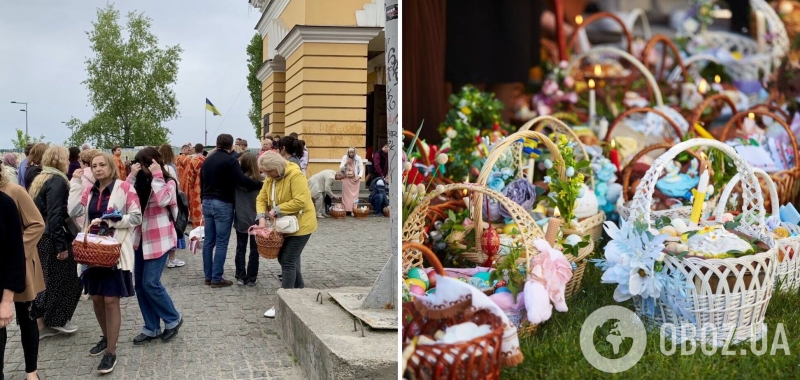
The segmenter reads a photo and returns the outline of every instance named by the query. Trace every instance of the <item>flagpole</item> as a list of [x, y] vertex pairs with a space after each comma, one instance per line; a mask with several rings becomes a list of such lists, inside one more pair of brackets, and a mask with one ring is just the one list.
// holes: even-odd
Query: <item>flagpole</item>
[[207, 113], [206, 106], [204, 103], [204, 146], [207, 146]]

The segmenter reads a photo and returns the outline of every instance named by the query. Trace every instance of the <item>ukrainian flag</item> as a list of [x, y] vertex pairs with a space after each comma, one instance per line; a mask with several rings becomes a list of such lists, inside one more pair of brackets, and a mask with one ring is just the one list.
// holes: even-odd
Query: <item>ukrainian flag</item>
[[215, 116], [221, 116], [221, 114], [217, 108], [206, 98], [206, 106], [205, 106], [207, 110], [212, 112]]

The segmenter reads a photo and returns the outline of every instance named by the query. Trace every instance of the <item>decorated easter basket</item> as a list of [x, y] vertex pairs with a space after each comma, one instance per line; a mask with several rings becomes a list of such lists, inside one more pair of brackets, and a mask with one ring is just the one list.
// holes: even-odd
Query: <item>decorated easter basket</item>
[[[790, 42], [785, 26], [773, 8], [765, 0], [750, 0], [750, 10], [761, 12], [765, 17], [767, 32], [773, 37], [765, 45], [763, 52], [759, 52], [757, 42], [749, 37], [733, 33], [717, 31], [702, 31], [695, 37], [703, 40], [705, 46], [742, 54], [742, 58], [728, 60], [720, 63], [724, 65], [727, 73], [735, 80], [765, 80], [773, 72], [772, 67], [778, 64], [789, 50]], [[707, 54], [703, 52], [689, 52], [691, 60], [695, 54]]]
[[[778, 263], [776, 273], [776, 285], [780, 285], [779, 290], [786, 291], [792, 291], [800, 287], [800, 227], [794, 224], [781, 222], [780, 226], [785, 228], [788, 232], [796, 235], [787, 237], [775, 239]], [[723, 191], [716, 209], [714, 213], [716, 220], [721, 220], [725, 211], [727, 200], [740, 180], [740, 175], [736, 174], [727, 185]], [[768, 188], [770, 199], [778, 199], [777, 189], [769, 174], [760, 169], [754, 168], [754, 174], [760, 177], [760, 183], [765, 184]], [[771, 207], [771, 215], [778, 216], [780, 212], [778, 203], [773, 201]]]
[[364, 219], [369, 217], [372, 213], [372, 206], [369, 204], [359, 204], [358, 206], [353, 208], [353, 215], [358, 219]]
[[[623, 191], [616, 205], [616, 209], [622, 219], [628, 219], [630, 212], [629, 201], [632, 199], [631, 192], [627, 190], [633, 188], [631, 181], [634, 168], [638, 160], [656, 150], [668, 150], [674, 145], [670, 143], [662, 143], [649, 146], [638, 152], [628, 163], [623, 169], [622, 174], [622, 181]], [[653, 221], [665, 216], [671, 219], [677, 218], [688, 219], [691, 213], [692, 206], [683, 206], [681, 207], [655, 211], [651, 210], [650, 215]], [[703, 215], [709, 214], [716, 202], [717, 197], [715, 196], [704, 203], [703, 208]], [[694, 159], [701, 160], [701, 158], [693, 149], [687, 149], [687, 151]]]
[[[426, 167], [430, 167], [432, 164], [429, 157], [426, 153], [425, 146], [421, 139], [417, 138], [414, 142], [415, 146], [420, 153], [420, 157], [417, 163], [419, 163]], [[428, 192], [432, 188], [440, 184], [452, 184], [453, 181], [442, 176], [438, 176], [429, 181], [422, 181], [426, 185]], [[415, 134], [407, 130], [403, 130], [403, 137], [406, 138], [414, 139]], [[450, 198], [460, 199], [458, 192], [453, 191], [445, 195]]]
[[89, 241], [89, 228], [98, 223], [92, 223], [87, 225], [82, 235], [75, 239], [72, 244], [72, 249], [75, 261], [80, 264], [91, 266], [110, 268], [115, 266], [119, 261], [121, 253], [121, 243], [113, 237], [92, 235], [92, 241]]
[[686, 116], [689, 123], [689, 132], [696, 132], [695, 126], [699, 123], [707, 128], [711, 126], [714, 121], [720, 116], [725, 105], [730, 107], [732, 114], [737, 114], [737, 109], [736, 104], [726, 95], [718, 93], [707, 97], [693, 111], [683, 114]]
[[[665, 142], [678, 142], [682, 140], [685, 133], [690, 127], [688, 123], [681, 114], [669, 107], [642, 107], [640, 108], [631, 108], [619, 114], [610, 124], [604, 138], [604, 142], [609, 143], [614, 139], [615, 132], [622, 136], [633, 138], [639, 147], [644, 147]], [[647, 128], [647, 121], [657, 121], [661, 120], [661, 124]], [[642, 123], [642, 127], [636, 127], [634, 123]], [[664, 120], [669, 129], [664, 128]]]
[[[680, 84], [692, 78], [681, 56], [680, 51], [671, 39], [665, 35], [658, 34], [653, 36], [646, 44], [642, 50], [639, 59], [651, 72], [659, 85], [660, 90], [664, 96], [680, 95]], [[668, 69], [669, 65], [668, 60], [670, 57], [673, 61], [673, 70]], [[657, 54], [655, 58], [658, 62], [652, 62], [651, 59], [654, 54]], [[677, 71], [678, 75], [672, 74]], [[661, 47], [660, 51], [656, 49]]]
[[[419, 335], [434, 335], [437, 331], [465, 322], [473, 322], [478, 325], [491, 325], [491, 333], [463, 342], [451, 344], [437, 343], [439, 344], [416, 345], [407, 362], [407, 369], [413, 373], [417, 379], [499, 379], [501, 365], [514, 365], [519, 363], [504, 363], [501, 348], [503, 341], [504, 325], [499, 317], [486, 310], [482, 310], [475, 312], [469, 309], [450, 318], [438, 318], [434, 315], [424, 316], [412, 301], [402, 304], [402, 338], [404, 351], [408, 345], [408, 341]], [[422, 254], [430, 262], [438, 276], [446, 276], [443, 266], [432, 252], [426, 246], [416, 243], [404, 242], [403, 252], [413, 251], [413, 255]]]
[[[576, 26], [568, 43], [568, 48], [575, 48], [579, 38], [583, 38], [588, 43], [585, 30], [588, 25], [603, 20], [614, 22], [620, 26], [625, 47], [624, 52], [629, 55], [633, 55], [633, 45], [634, 39], [626, 23], [618, 16], [610, 12], [597, 12], [586, 17], [582, 23]], [[623, 63], [624, 72], [613, 75], [595, 75], [593, 63], [580, 66], [580, 70], [584, 75], [585, 79], [593, 79], [597, 82], [603, 81], [610, 86], [618, 86], [630, 82], [631, 78], [636, 75], [633, 71], [627, 69]], [[610, 46], [601, 46], [593, 47], [589, 46], [589, 51]], [[575, 55], [569, 59], [575, 62]], [[628, 66], [635, 63], [627, 62]]]
[[248, 234], [253, 235], [255, 238], [258, 254], [265, 259], [277, 259], [284, 240], [283, 234], [270, 228], [257, 226], [253, 225], [248, 230]]
[[[741, 125], [741, 121], [745, 119], [750, 112], [756, 116], [769, 117], [782, 126], [787, 133], [793, 150], [794, 158], [794, 165], [789, 169], [768, 173], [777, 188], [778, 197], [777, 200], [779, 204], [785, 204], [791, 202], [796, 201], [800, 187], [800, 166], [797, 164], [800, 159], [800, 152], [796, 138], [787, 122], [781, 117], [763, 107], [756, 107], [751, 109], [735, 114], [724, 127], [721, 138], [722, 141], [727, 141], [732, 134], [733, 124]], [[761, 181], [762, 192], [768, 192], [767, 184]], [[775, 200], [765, 200], [765, 207], [770, 208], [771, 202]]]
[[[525, 166], [521, 152], [521, 145], [518, 141], [525, 138], [536, 139], [550, 151], [553, 163], [561, 178], [566, 178], [563, 160], [557, 147], [548, 137], [539, 132], [524, 129], [507, 137], [495, 146], [483, 166], [477, 179], [478, 183], [485, 183], [489, 177], [493, 167], [505, 149], [511, 148], [515, 149], [515, 163], [517, 176], [522, 178], [523, 172], [522, 167]], [[583, 273], [586, 265], [586, 260], [593, 251], [593, 242], [586, 247], [580, 250], [577, 257], [570, 254], [564, 254], [569, 262], [573, 264], [573, 277], [567, 282], [565, 296], [570, 297], [580, 291]], [[556, 125], [560, 124], [567, 128], [565, 124], [557, 119], [551, 117], [543, 116], [529, 121], [524, 128], [534, 125], [538, 122], [543, 121], [551, 125]], [[475, 223], [477, 246], [481, 246], [480, 241], [483, 230], [481, 223]], [[483, 212], [482, 207], [475, 207], [475, 221], [483, 220]], [[483, 204], [482, 194], [477, 194], [475, 198], [475, 204]], [[542, 231], [534, 221], [532, 228], [542, 237]], [[521, 209], [519, 205], [509, 200], [513, 204]], [[524, 329], [520, 329], [520, 334], [524, 334]], [[527, 258], [532, 256], [529, 250]], [[530, 216], [526, 210], [525, 216]], [[516, 214], [513, 219], [517, 220]], [[531, 161], [528, 165], [532, 165]]]
[[344, 208], [343, 204], [337, 202], [332, 205], [330, 211], [330, 215], [335, 219], [342, 219], [346, 218], [347, 213], [345, 209]]
[[[563, 232], [565, 236], [572, 234], [583, 236], [589, 235], [594, 241], [598, 241], [602, 238], [603, 232], [603, 223], [605, 220], [605, 213], [599, 209], [597, 214], [578, 220], [577, 229], [569, 228], [572, 226], [565, 226]], [[537, 125], [533, 123], [527, 123], [522, 126], [520, 130], [527, 130], [532, 126], [536, 125], [535, 131], [542, 133], [545, 127], [549, 128], [555, 133], [560, 133], [566, 135], [569, 140], [575, 142], [579, 148], [585, 160], [592, 161], [584, 145], [572, 129], [564, 123], [556, 119], [547, 124], [541, 123]], [[593, 175], [588, 175], [588, 187], [591, 191], [595, 191], [595, 181]]]
[[714, 258], [686, 257], [680, 259], [665, 253], [663, 264], [666, 277], [660, 297], [654, 300], [654, 305], [644, 301], [640, 296], [634, 296], [634, 303], [638, 314], [649, 318], [659, 327], [670, 324], [672, 337], [682, 341], [688, 339], [700, 339], [704, 335], [682, 336], [681, 324], [693, 324], [697, 331], [712, 329], [719, 335], [709, 343], [719, 346], [731, 335], [734, 342], [761, 338], [765, 313], [773, 292], [777, 263], [777, 250], [772, 239], [762, 233], [765, 225], [765, 214], [762, 194], [756, 178], [751, 168], [730, 146], [711, 139], [693, 139], [676, 145], [655, 161], [641, 182], [631, 203], [629, 221], [633, 223], [642, 216], [643, 221], [651, 226], [650, 206], [656, 182], [666, 167], [678, 154], [688, 149], [703, 146], [708, 146], [718, 149], [733, 159], [737, 169], [742, 175], [743, 199], [742, 223], [735, 230], [766, 243], [770, 248], [765, 251], [737, 258]]

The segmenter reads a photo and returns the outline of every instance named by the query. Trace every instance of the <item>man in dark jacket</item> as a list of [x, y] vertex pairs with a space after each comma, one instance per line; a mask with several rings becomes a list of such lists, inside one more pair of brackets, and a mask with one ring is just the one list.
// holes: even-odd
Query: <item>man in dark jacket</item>
[[377, 215], [381, 215], [384, 208], [389, 206], [388, 188], [386, 185], [385, 179], [382, 177], [375, 177], [370, 184], [370, 190], [369, 201], [373, 208], [373, 213]]
[[237, 160], [231, 156], [234, 139], [230, 134], [222, 134], [217, 137], [216, 149], [213, 154], [208, 155], [201, 168], [200, 177], [201, 188], [202, 210], [205, 227], [205, 233], [203, 249], [203, 260], [205, 279], [206, 284], [216, 288], [230, 286], [234, 283], [223, 278], [225, 260], [233, 223], [234, 213], [235, 191], [237, 185], [241, 185], [249, 189], [257, 189], [261, 187], [261, 183], [245, 176]]

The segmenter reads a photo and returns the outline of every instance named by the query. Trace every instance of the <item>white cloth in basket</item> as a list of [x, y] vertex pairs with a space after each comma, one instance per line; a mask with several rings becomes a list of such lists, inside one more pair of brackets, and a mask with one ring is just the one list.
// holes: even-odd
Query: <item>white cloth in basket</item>
[[471, 305], [474, 310], [487, 310], [500, 318], [504, 326], [502, 347], [502, 357], [506, 360], [516, 357], [522, 356], [519, 346], [519, 342], [517, 334], [517, 328], [512, 324], [503, 310], [486, 295], [475, 287], [450, 277], [438, 277], [437, 282], [436, 292], [427, 296], [417, 296], [417, 300], [422, 306], [432, 310], [436, 310], [440, 311], [448, 308], [453, 305], [457, 305], [463, 303], [471, 298]]
[[[86, 237], [86, 242], [91, 243], [105, 245], [116, 245], [120, 243], [114, 238], [110, 236], [101, 236], [93, 234], [89, 234]], [[81, 232], [76, 235], [75, 241], [83, 242], [85, 234]]]

